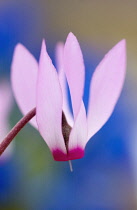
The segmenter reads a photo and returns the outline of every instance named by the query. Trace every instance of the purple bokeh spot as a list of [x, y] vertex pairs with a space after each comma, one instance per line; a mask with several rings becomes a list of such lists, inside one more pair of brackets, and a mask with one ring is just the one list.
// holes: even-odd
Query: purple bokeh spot
[[71, 150], [66, 154], [64, 153], [59, 149], [54, 150], [52, 153], [55, 161], [66, 161], [70, 160], [79, 159], [83, 157], [84, 155], [84, 150], [82, 148], [78, 147], [79, 148], [74, 148], [76, 149]]

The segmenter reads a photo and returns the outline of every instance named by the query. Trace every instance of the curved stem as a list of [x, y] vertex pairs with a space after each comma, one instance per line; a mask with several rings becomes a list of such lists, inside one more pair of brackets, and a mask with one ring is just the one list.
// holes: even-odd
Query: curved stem
[[8, 146], [12, 141], [14, 138], [23, 127], [36, 115], [36, 108], [34, 108], [24, 116], [11, 130], [4, 139], [0, 145], [0, 155], [2, 155], [2, 154]]

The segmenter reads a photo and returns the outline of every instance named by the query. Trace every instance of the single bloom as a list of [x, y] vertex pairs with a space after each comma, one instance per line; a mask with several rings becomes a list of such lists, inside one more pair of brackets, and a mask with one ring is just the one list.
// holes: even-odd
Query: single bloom
[[[75, 36], [70, 32], [64, 45], [61, 43], [58, 44], [56, 49], [57, 71], [55, 68], [46, 50], [45, 42], [43, 40], [39, 64], [35, 59], [23, 45], [19, 44], [16, 46], [13, 58], [11, 78], [14, 95], [19, 106], [23, 114], [27, 114], [32, 108], [36, 107], [36, 116], [31, 120], [31, 124], [38, 129], [41, 135], [49, 147], [55, 160], [60, 161], [65, 161], [82, 158], [84, 154], [84, 149], [89, 139], [107, 122], [113, 111], [122, 89], [124, 81], [126, 69], [126, 44], [125, 39], [121, 41], [108, 52], [95, 70], [92, 77], [90, 85], [89, 103], [87, 113], [86, 112], [83, 100], [83, 96], [85, 77], [85, 70], [82, 53], [78, 42]], [[67, 88], [67, 83], [69, 88], [73, 112], [73, 118], [68, 105]]]
[[[11, 110], [13, 105], [13, 101], [10, 87], [7, 81], [5, 80], [1, 80], [0, 83], [0, 144], [5, 137], [9, 131], [10, 129], [9, 118]], [[13, 152], [13, 146], [14, 148], [13, 142], [6, 150], [2, 155], [0, 158], [0, 163], [4, 162], [10, 158]]]

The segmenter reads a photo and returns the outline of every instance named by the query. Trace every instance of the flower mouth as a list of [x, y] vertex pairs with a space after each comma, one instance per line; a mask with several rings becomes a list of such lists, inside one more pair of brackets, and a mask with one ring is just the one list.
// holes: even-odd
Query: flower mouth
[[54, 160], [59, 161], [67, 161], [71, 160], [78, 159], [82, 158], [84, 155], [84, 151], [83, 149], [79, 147], [69, 150], [68, 146], [69, 142], [69, 139], [70, 133], [72, 129], [70, 125], [68, 123], [65, 116], [64, 112], [62, 112], [62, 133], [64, 140], [65, 145], [67, 153], [63, 153], [59, 148], [53, 150], [52, 152], [54, 159]]
[[64, 140], [64, 141], [66, 148], [68, 154], [68, 146], [70, 133], [72, 129], [70, 125], [68, 123], [65, 116], [64, 112], [62, 112], [62, 133]]

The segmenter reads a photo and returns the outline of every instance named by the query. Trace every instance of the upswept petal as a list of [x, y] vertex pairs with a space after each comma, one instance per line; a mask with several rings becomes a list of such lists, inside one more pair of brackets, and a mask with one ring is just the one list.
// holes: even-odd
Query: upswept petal
[[87, 140], [87, 124], [86, 113], [83, 101], [82, 100], [80, 110], [76, 119], [74, 123], [74, 125], [70, 134], [69, 141], [69, 146], [68, 144], [69, 152], [69, 159], [78, 159], [83, 157], [84, 153], [84, 148], [86, 144]]
[[50, 58], [47, 53], [45, 45], [45, 43], [43, 40], [42, 47], [40, 58], [39, 69], [37, 85], [36, 100], [36, 115], [38, 127], [40, 133], [46, 142], [53, 153], [58, 150], [64, 152], [62, 153], [66, 154], [66, 149], [62, 133], [61, 121], [62, 119], [62, 94], [57, 72], [52, 63]]
[[90, 139], [106, 122], [109, 118], [112, 113], [120, 94], [122, 89], [125, 76], [126, 66], [126, 44], [125, 40], [122, 40], [108, 52], [104, 58], [101, 62], [97, 67], [93, 75], [90, 87], [90, 92], [89, 103], [87, 119], [88, 121], [88, 139]]
[[66, 79], [65, 74], [63, 70], [63, 56], [64, 48], [64, 44], [60, 42], [60, 43], [57, 44], [56, 49], [56, 60], [58, 72], [59, 77], [59, 81], [61, 86], [63, 98], [63, 110], [66, 117], [67, 121], [72, 128], [74, 121], [73, 123], [73, 118], [71, 113], [70, 110], [68, 100], [67, 94], [67, 90]]
[[74, 118], [75, 120], [79, 112], [81, 106], [81, 102], [83, 94], [85, 74], [84, 69], [84, 65], [82, 53], [78, 42], [75, 36], [71, 33], [69, 33], [64, 48], [64, 71], [66, 75], [67, 81], [69, 86], [72, 103]]
[[[12, 67], [11, 79], [13, 92], [16, 100], [24, 116], [26, 114], [32, 109], [36, 106], [36, 86], [37, 76], [38, 66], [37, 62], [30, 52], [21, 44], [18, 44], [15, 49], [13, 58]], [[32, 125], [36, 128], [37, 128], [36, 120], [35, 116], [31, 121]]]

